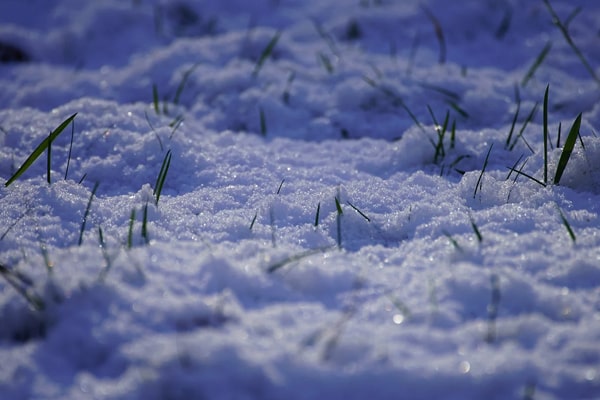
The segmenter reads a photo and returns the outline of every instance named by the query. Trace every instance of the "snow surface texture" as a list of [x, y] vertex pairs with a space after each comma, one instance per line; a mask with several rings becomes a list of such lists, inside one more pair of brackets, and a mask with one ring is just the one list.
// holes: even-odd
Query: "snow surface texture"
[[[162, 1], [3, 0], [0, 4], [0, 176], [4, 184], [56, 126], [76, 112], [70, 158], [71, 124], [51, 145], [52, 184], [46, 183], [46, 152], [15, 182], [0, 190], [0, 399], [600, 399], [600, 137], [600, 86], [564, 38], [543, 1], [280, 0]], [[550, 2], [595, 75], [600, 77], [600, 1], [556, 0]], [[581, 134], [559, 185], [551, 185], [569, 128], [582, 112]], [[542, 101], [549, 83], [548, 186], [508, 170], [511, 166], [542, 182], [544, 167]], [[171, 159], [158, 204], [156, 193], [159, 173], [168, 153]], [[548, 42], [551, 49], [525, 85], [522, 81]], [[431, 112], [445, 134], [440, 143]], [[538, 112], [526, 122], [536, 102]], [[518, 108], [513, 134], [506, 144]]]

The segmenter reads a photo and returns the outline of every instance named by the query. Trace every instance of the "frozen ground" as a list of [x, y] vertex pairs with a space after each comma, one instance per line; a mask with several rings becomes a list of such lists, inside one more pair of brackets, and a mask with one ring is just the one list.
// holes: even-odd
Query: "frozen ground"
[[[0, 190], [0, 399], [600, 399], [600, 83], [600, 2], [553, 0], [552, 6], [590, 70], [564, 38], [544, 1], [275, 0], [171, 1], [2, 0], [0, 8], [0, 178], [5, 184], [52, 130], [76, 112], [75, 120], [51, 143], [51, 185], [47, 181], [47, 150], [17, 179]], [[570, 128], [582, 112], [580, 136], [558, 185], [552, 184]], [[525, 176], [544, 182], [543, 97], [548, 84], [548, 178], [546, 187]], [[166, 159], [169, 164], [157, 204], [157, 178]], [[549, 50], [527, 82], [522, 82], [545, 48]]]

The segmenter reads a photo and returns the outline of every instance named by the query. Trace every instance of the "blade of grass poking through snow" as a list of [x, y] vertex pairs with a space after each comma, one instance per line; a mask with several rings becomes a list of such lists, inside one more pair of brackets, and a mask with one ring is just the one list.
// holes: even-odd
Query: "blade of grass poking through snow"
[[317, 208], [314, 222], [314, 226], [317, 227], [319, 223], [320, 207], [320, 203], [319, 201]]
[[461, 246], [458, 243], [447, 231], [443, 230], [442, 232], [447, 238], [453, 246], [457, 251], [463, 252], [463, 250]]
[[285, 104], [289, 104], [290, 93], [290, 89], [291, 85], [295, 78], [295, 71], [291, 71], [286, 82], [286, 85], [284, 91], [282, 95], [282, 98]]
[[81, 246], [83, 239], [83, 235], [85, 228], [85, 227], [91, 206], [93, 198], [99, 185], [99, 182], [96, 182], [93, 188], [86, 207], [82, 221], [82, 224], [80, 229], [80, 233], [78, 241], [78, 246]]
[[[5, 184], [6, 188], [7, 187], [22, 175], [35, 161], [38, 157], [48, 149], [51, 144], [66, 127], [73, 121], [77, 114], [77, 112], [66, 119], [39, 144], [22, 165], [15, 173]], [[49, 180], [49, 174], [48, 177]]]
[[570, 158], [576, 142], [579, 133], [581, 122], [582, 117], [582, 113], [580, 113], [575, 120], [570, 130], [564, 145], [557, 167], [554, 179], [554, 184], [558, 185]]
[[548, 143], [549, 139], [548, 126], [548, 102], [549, 88], [549, 84], [548, 84], [545, 91], [543, 103], [543, 138], [544, 160], [544, 183], [547, 184], [548, 179]]
[[567, 19], [567, 23], [563, 23], [558, 16], [550, 4], [549, 0], [543, 0], [546, 6], [552, 17], [552, 21], [562, 33], [566, 41], [585, 68], [594, 80], [600, 85], [600, 78], [596, 74], [594, 70], [578, 47], [575, 44], [571, 36], [568, 31], [568, 24], [577, 13], [578, 11], [574, 13]]
[[133, 228], [136, 216], [136, 212], [135, 208], [133, 208], [130, 215], [128, 230], [127, 243], [127, 248], [131, 250], [133, 243]]
[[176, 105], [179, 104], [180, 97], [186, 84], [189, 77], [192, 73], [198, 66], [199, 64], [197, 63], [193, 65], [193, 66], [183, 73], [182, 79], [179, 84], [177, 88], [173, 99], [173, 103]]
[[285, 182], [285, 178], [283, 179], [282, 179], [280, 183], [276, 192], [277, 195], [279, 195], [283, 186], [284, 182]]
[[515, 139], [512, 144], [509, 148], [510, 151], [512, 151], [516, 145], [516, 144], [520, 138], [534, 155], [536, 153], [531, 146], [523, 136], [525, 130], [528, 125], [533, 119], [536, 113], [539, 106], [539, 102], [536, 102], [528, 115], [521, 128]]
[[27, 302], [35, 311], [42, 311], [45, 307], [45, 302], [32, 288], [32, 280], [21, 273], [17, 273], [4, 265], [0, 264], [0, 273], [5, 279]]
[[156, 114], [160, 114], [159, 105], [159, 99], [158, 90], [156, 84], [153, 84], [152, 87], [153, 107], [155, 111]]
[[311, 249], [301, 253], [290, 256], [276, 263], [269, 266], [266, 271], [268, 273], [272, 273], [289, 264], [298, 261], [315, 254], [323, 253], [331, 249], [333, 247], [319, 247], [321, 248]]
[[521, 99], [519, 90], [518, 85], [515, 84], [514, 88], [515, 92], [515, 98], [517, 106], [512, 122], [510, 130], [506, 140], [505, 147], [506, 148], [508, 149], [510, 145], [515, 126], [519, 115], [521, 104]]
[[[337, 235], [337, 240], [338, 248], [341, 249], [342, 247], [342, 239], [341, 224], [341, 220], [343, 213], [343, 211], [339, 200], [337, 196], [335, 198], [335, 202], [337, 213], [336, 217]], [[339, 197], [339, 192], [338, 195]]]
[[256, 212], [253, 217], [250, 225], [249, 228], [250, 232], [252, 230], [257, 218], [258, 214], [258, 212]]
[[471, 226], [476, 236], [479, 243], [481, 243], [483, 238], [472, 216], [470, 214], [469, 218], [470, 220]]
[[67, 180], [70, 163], [72, 152], [73, 143], [74, 137], [74, 125], [75, 123], [73, 119], [71, 126], [72, 126], [70, 142], [67, 160], [67, 163], [65, 173], [64, 180]]
[[398, 94], [394, 93], [391, 89], [384, 87], [380, 85], [372, 79], [365, 75], [363, 75], [363, 80], [368, 84], [374, 88], [380, 91], [389, 98], [394, 106], [400, 107], [404, 109], [410, 117], [413, 122], [422, 130], [425, 130], [421, 123], [417, 119], [415, 114], [411, 111]]
[[434, 163], [436, 164], [440, 161], [445, 157], [444, 138], [446, 130], [446, 126], [440, 126], [430, 106], [427, 104], [427, 108], [434, 123], [434, 128], [436, 132], [437, 136], [437, 143], [436, 143], [430, 139], [430, 141], [434, 147], [435, 151], [434, 158]]
[[369, 222], [371, 222], [371, 219], [355, 206], [351, 203], [348, 200], [346, 203], [357, 212], [366, 220]]
[[540, 185], [541, 186], [545, 187], [547, 186], [545, 183], [522, 171], [523, 166], [518, 170], [516, 169], [511, 167], [507, 167], [511, 172], [515, 172], [517, 175], [521, 175], [527, 178]]
[[477, 191], [481, 190], [482, 182], [482, 178], [485, 171], [487, 167], [490, 155], [493, 147], [493, 143], [492, 143], [489, 148], [486, 156], [484, 162], [482, 169], [475, 186], [473, 197], [475, 199]]
[[148, 203], [146, 202], [143, 208], [142, 226], [141, 231], [141, 235], [147, 245], [150, 241], [147, 228], [148, 210]]
[[259, 107], [260, 130], [262, 136], [265, 137], [267, 134], [267, 128], [266, 119], [264, 111], [262, 107]]
[[327, 55], [322, 52], [318, 52], [317, 55], [319, 60], [328, 73], [331, 74], [334, 72], [334, 68], [332, 63]]
[[561, 221], [565, 227], [570, 237], [574, 244], [576, 241], [576, 237], [573, 230], [572, 229], [570, 224], [566, 218], [560, 207], [559, 208], [558, 203], [556, 206], [558, 210], [561, 220]]
[[52, 141], [49, 141], [47, 148], [47, 183], [50, 184], [51, 184], [51, 155]]
[[171, 150], [168, 150], [163, 160], [159, 174], [158, 174], [153, 194], [156, 197], [155, 204], [158, 205], [159, 200], [168, 171], [170, 166], [171, 160], [171, 154], [172, 156]]
[[253, 76], [257, 76], [262, 67], [264, 63], [271, 55], [282, 33], [278, 31], [269, 42], [262, 52], [256, 64], [253, 72]]
[[446, 45], [444, 33], [440, 22], [430, 9], [424, 5], [420, 5], [422, 9], [432, 24], [434, 28], [435, 33], [439, 46], [439, 55], [438, 60], [439, 64], [444, 64], [446, 60]]
[[521, 87], [525, 87], [529, 81], [533, 76], [538, 68], [542, 63], [546, 57], [552, 47], [552, 43], [548, 42], [544, 47], [540, 53], [536, 58], [526, 73], [521, 82]]

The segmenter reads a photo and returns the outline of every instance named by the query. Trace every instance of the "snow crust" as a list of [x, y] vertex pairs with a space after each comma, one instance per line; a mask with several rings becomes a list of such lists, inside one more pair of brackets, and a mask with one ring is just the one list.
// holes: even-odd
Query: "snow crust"
[[[7, 182], [42, 140], [65, 119], [76, 112], [71, 148], [71, 125], [51, 144], [51, 184], [47, 184], [46, 152], [11, 186], [0, 186], [0, 399], [598, 399], [600, 389], [600, 87], [560, 33], [543, 1], [281, 0], [165, 1], [8, 0], [0, 3], [0, 44], [18, 47], [30, 61], [0, 63], [0, 181]], [[550, 3], [570, 33], [596, 76], [600, 76], [600, 2], [555, 0]], [[570, 128], [579, 113], [583, 113], [579, 139], [558, 186], [551, 184]], [[549, 183], [544, 187], [509, 167], [543, 181], [544, 165], [542, 101], [549, 84]], [[168, 151], [172, 158], [158, 203], [156, 199], [157, 178]], [[525, 86], [522, 80], [548, 42], [551, 50]], [[447, 112], [443, 152], [435, 154], [439, 136]], [[446, 55], [442, 60], [436, 29], [444, 36]], [[538, 112], [525, 123], [535, 104]], [[506, 145], [518, 109], [513, 135]]]

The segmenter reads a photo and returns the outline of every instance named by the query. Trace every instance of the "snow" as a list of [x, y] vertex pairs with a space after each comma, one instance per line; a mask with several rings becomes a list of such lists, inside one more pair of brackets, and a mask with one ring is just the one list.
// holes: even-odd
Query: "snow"
[[[51, 145], [51, 184], [47, 183], [46, 151], [15, 183], [0, 186], [0, 399], [99, 399], [600, 399], [600, 138], [600, 93], [598, 84], [558, 30], [544, 1], [447, 1], [337, 0], [178, 1], [152, 0], [82, 2], [75, 0], [6, 0], [0, 3], [0, 44], [22, 60], [0, 62], [0, 177], [4, 184], [55, 127], [76, 112], [71, 150], [71, 124]], [[596, 76], [600, 76], [600, 4], [595, 0], [554, 0], [549, 3], [564, 22], [571, 14], [568, 30]], [[559, 185], [551, 184], [570, 127], [582, 112], [581, 134]], [[539, 180], [544, 180], [542, 100], [549, 84], [549, 183], [545, 187], [508, 169], [514, 167]], [[438, 135], [428, 105], [440, 126], [449, 114], [443, 153], [434, 156]], [[520, 83], [547, 42], [551, 50], [525, 86]], [[172, 156], [158, 204], [156, 198], [157, 178], [168, 150]], [[447, 49], [445, 62], [441, 63], [435, 23], [441, 26]], [[521, 100], [510, 148], [506, 143], [517, 108], [515, 85]], [[278, 36], [274, 49], [260, 65], [266, 47]], [[535, 103], [538, 112], [517, 137]], [[153, 100], [153, 86], [158, 94], [158, 113]], [[561, 148], [555, 145], [561, 124]]]

